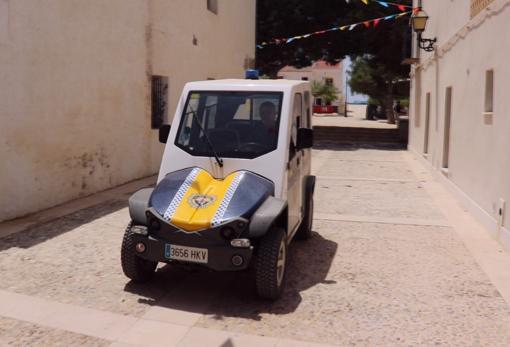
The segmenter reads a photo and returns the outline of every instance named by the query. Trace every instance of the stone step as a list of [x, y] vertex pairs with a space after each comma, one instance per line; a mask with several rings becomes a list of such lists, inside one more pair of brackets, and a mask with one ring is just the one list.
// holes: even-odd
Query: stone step
[[314, 126], [314, 138], [316, 143], [320, 142], [337, 143], [350, 143], [354, 142], [359, 143], [400, 143], [401, 141], [399, 134], [398, 129], [363, 128], [345, 127], [322, 126]]

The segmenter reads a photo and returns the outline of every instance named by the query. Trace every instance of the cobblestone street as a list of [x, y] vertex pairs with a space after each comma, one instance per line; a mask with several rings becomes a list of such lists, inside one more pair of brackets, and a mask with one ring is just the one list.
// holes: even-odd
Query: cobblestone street
[[314, 236], [310, 241], [291, 243], [287, 287], [282, 299], [272, 304], [257, 299], [250, 273], [216, 273], [205, 270], [161, 265], [153, 281], [142, 285], [132, 283], [123, 275], [120, 265], [120, 248], [123, 232], [128, 221], [127, 198], [137, 187], [115, 190], [91, 200], [90, 206], [71, 212], [62, 213], [66, 206], [54, 209], [55, 219], [33, 224], [27, 229], [7, 235], [5, 224], [0, 226], [0, 296], [0, 344], [19, 346], [35, 345], [138, 346], [376, 346], [510, 346], [510, 256], [474, 222], [416, 159], [406, 151], [392, 148], [358, 147], [314, 148], [313, 169], [316, 179]]

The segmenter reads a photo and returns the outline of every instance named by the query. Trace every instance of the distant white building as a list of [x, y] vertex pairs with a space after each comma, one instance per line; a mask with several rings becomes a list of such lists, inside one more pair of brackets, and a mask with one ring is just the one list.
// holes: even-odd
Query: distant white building
[[[322, 82], [332, 84], [338, 89], [338, 100], [330, 104], [333, 106], [338, 106], [344, 104], [343, 67], [343, 63], [341, 60], [338, 64], [331, 65], [324, 61], [317, 61], [308, 67], [302, 68], [297, 68], [290, 66], [286, 66], [278, 72], [278, 78], [293, 80], [306, 80], [311, 82], [314, 81]], [[325, 102], [319, 98], [316, 98], [313, 103], [318, 106], [327, 106]]]
[[[429, 17], [426, 30], [423, 34], [424, 39], [438, 37], [434, 52], [416, 51], [416, 38], [414, 42], [415, 57], [419, 59], [411, 71], [411, 93], [409, 149], [430, 166], [440, 180], [456, 194], [464, 204], [492, 234], [510, 250], [510, 99], [508, 95], [510, 88], [510, 66], [508, 62], [510, 49], [510, 0], [464, 0], [460, 1], [422, 0], [422, 4]], [[415, 0], [413, 5], [418, 6], [419, 2]]]

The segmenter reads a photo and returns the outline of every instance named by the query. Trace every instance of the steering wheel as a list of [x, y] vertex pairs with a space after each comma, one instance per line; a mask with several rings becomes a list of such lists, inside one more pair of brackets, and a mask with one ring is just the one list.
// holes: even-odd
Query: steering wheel
[[243, 151], [256, 152], [261, 152], [266, 150], [268, 148], [267, 147], [256, 142], [246, 142], [248, 143], [244, 143], [239, 146], [239, 150]]

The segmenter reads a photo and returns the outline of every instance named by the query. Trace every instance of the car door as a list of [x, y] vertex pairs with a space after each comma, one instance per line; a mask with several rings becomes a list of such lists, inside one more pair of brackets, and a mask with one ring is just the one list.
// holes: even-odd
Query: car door
[[302, 158], [302, 151], [298, 151], [296, 147], [297, 141], [297, 130], [301, 125], [303, 111], [302, 98], [302, 93], [294, 93], [293, 111], [291, 121], [288, 161], [287, 168], [288, 171], [287, 176], [288, 180], [287, 184], [288, 190], [287, 196], [288, 200], [289, 227], [288, 229], [291, 236], [294, 233], [298, 226], [301, 218], [302, 192], [301, 172]]

